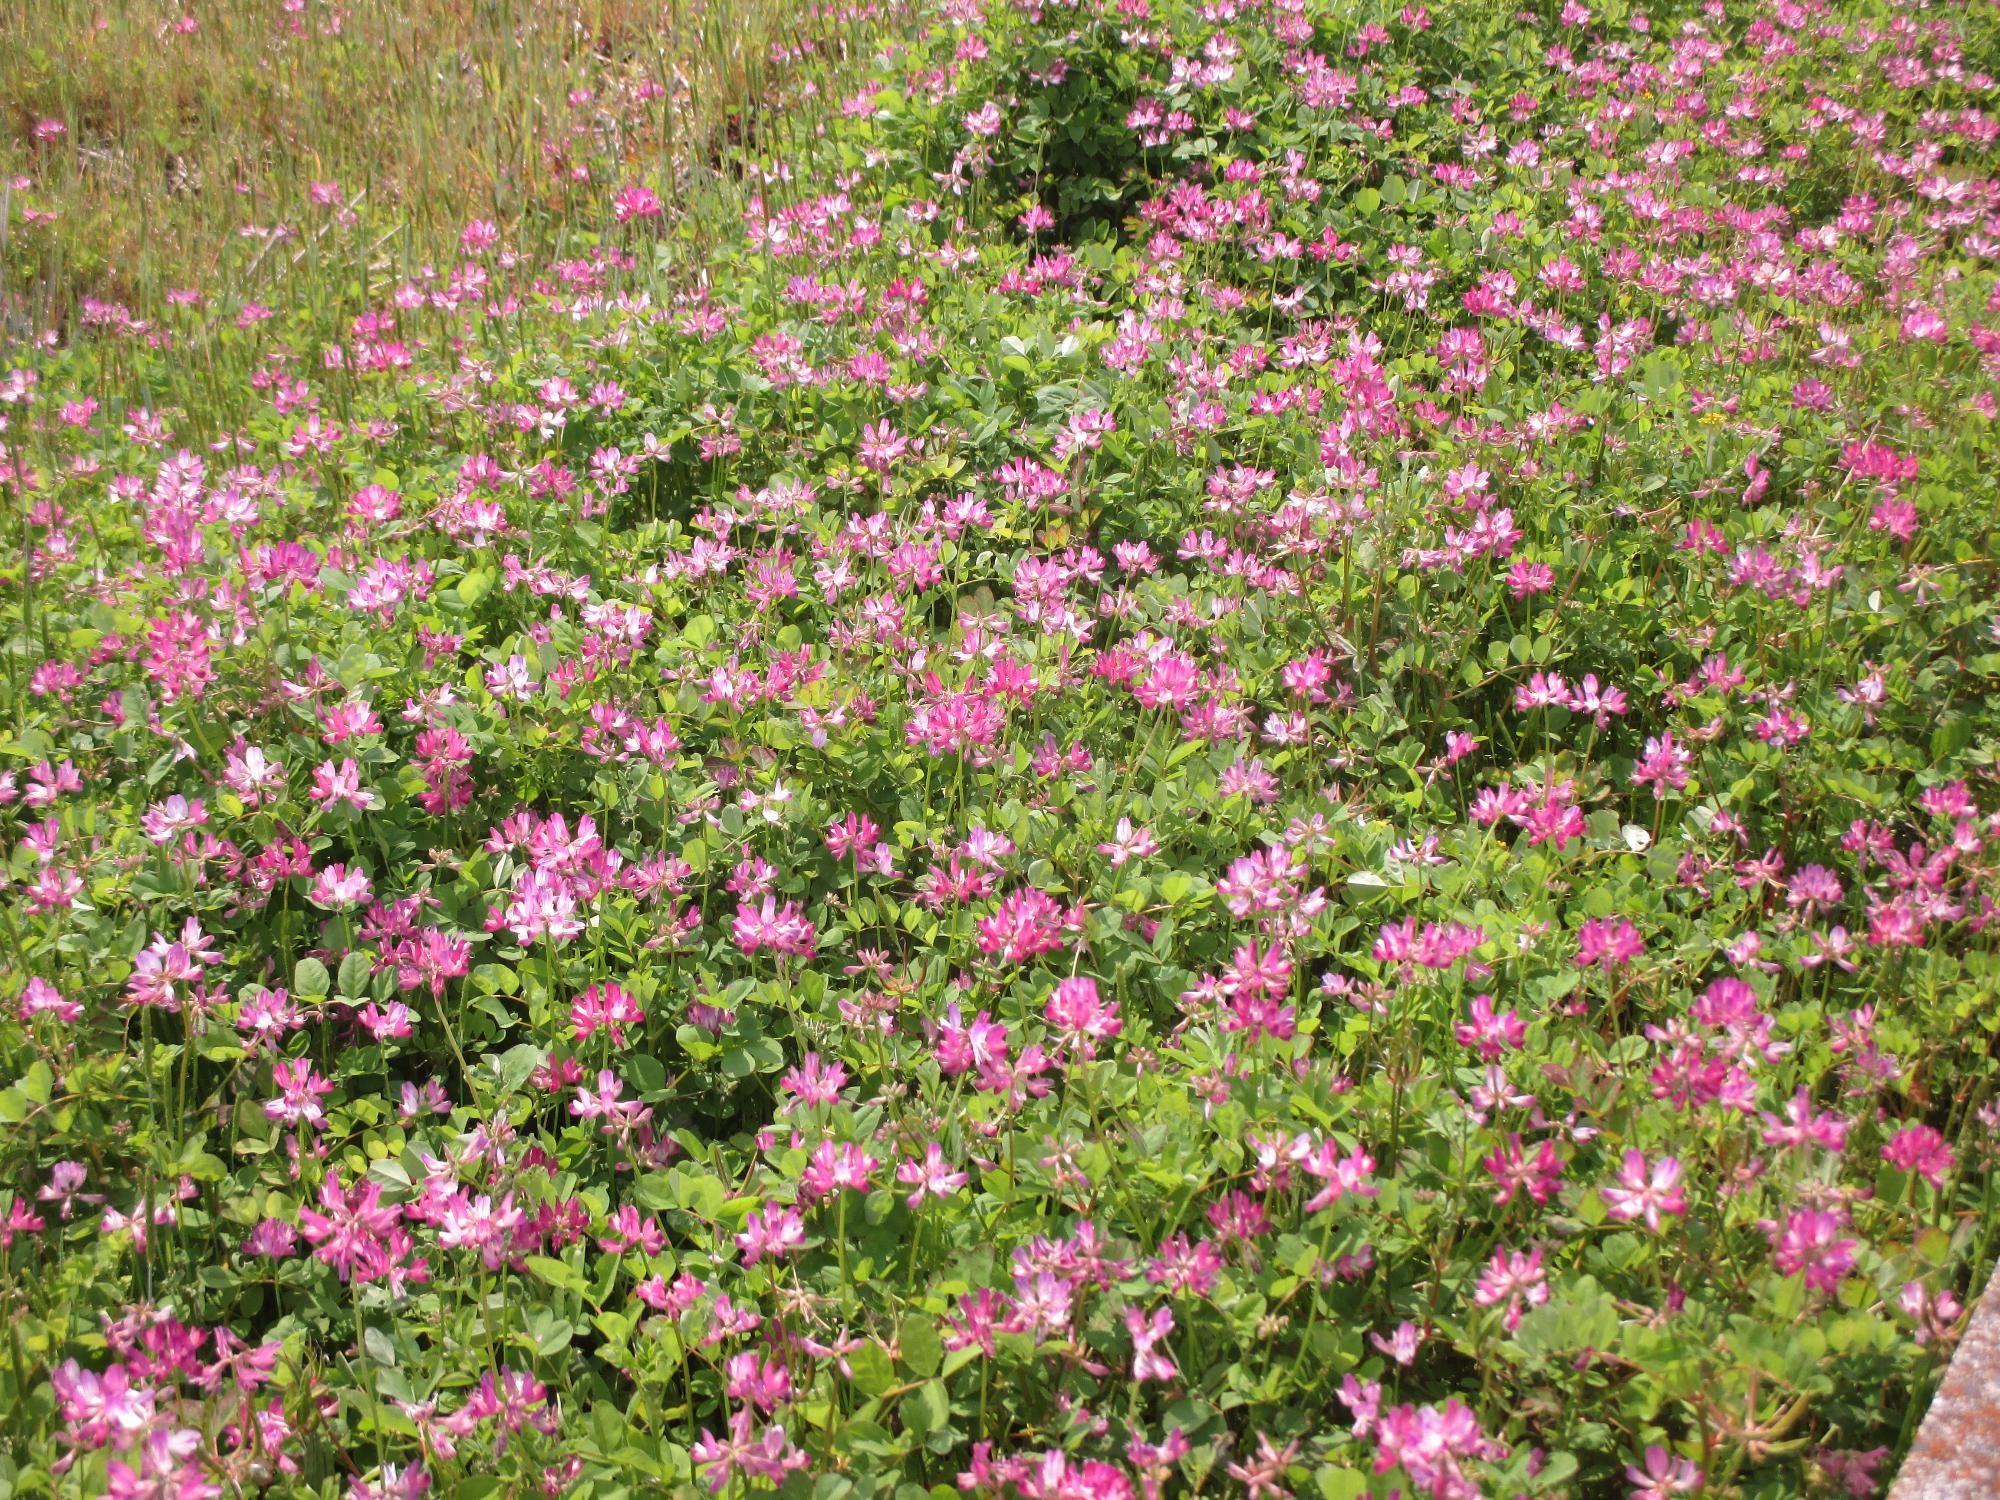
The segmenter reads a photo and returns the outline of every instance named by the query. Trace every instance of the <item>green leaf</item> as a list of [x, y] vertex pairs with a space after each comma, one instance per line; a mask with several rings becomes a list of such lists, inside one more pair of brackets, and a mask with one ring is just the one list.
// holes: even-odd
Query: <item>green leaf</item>
[[349, 952], [342, 960], [338, 970], [337, 993], [346, 997], [359, 998], [366, 995], [372, 974], [372, 963], [364, 952], [356, 950]]
[[1941, 762], [1951, 759], [1966, 749], [1974, 739], [1974, 721], [1966, 715], [1953, 713], [1943, 718], [1932, 731], [1930, 738], [1931, 760]]
[[477, 605], [491, 589], [495, 581], [495, 574], [490, 570], [482, 568], [468, 573], [458, 582], [456, 593], [460, 602], [469, 607]]
[[728, 1187], [715, 1175], [690, 1166], [681, 1166], [669, 1175], [674, 1204], [707, 1219], [714, 1219], [721, 1211], [728, 1199]]
[[849, 1361], [855, 1387], [867, 1396], [876, 1397], [893, 1388], [896, 1383], [894, 1367], [886, 1351], [878, 1344], [871, 1342], [863, 1345], [850, 1354]]
[[31, 1102], [37, 1105], [48, 1105], [52, 1096], [54, 1076], [47, 1062], [38, 1060], [31, 1065], [18, 1084], [23, 1095]]
[[299, 960], [295, 966], [292, 987], [294, 995], [305, 998], [317, 999], [326, 997], [330, 993], [331, 977], [325, 964], [317, 958], [307, 957]]
[[588, 1285], [582, 1272], [566, 1262], [545, 1256], [527, 1256], [524, 1263], [530, 1274], [550, 1285], [582, 1296], [588, 1293]]
[[1573, 1453], [1561, 1450], [1551, 1453], [1536, 1477], [1538, 1484], [1546, 1489], [1553, 1490], [1578, 1470], [1578, 1460]]
[[503, 1092], [510, 1094], [518, 1091], [541, 1064], [546, 1055], [541, 1048], [531, 1043], [522, 1043], [510, 1049], [498, 1058], [494, 1070]]
[[471, 977], [475, 986], [484, 994], [500, 993], [511, 995], [517, 993], [519, 988], [519, 979], [514, 970], [503, 964], [490, 962], [478, 965], [472, 972]]
[[899, 1331], [899, 1347], [903, 1361], [917, 1375], [928, 1378], [936, 1374], [943, 1360], [943, 1347], [930, 1318], [921, 1314], [911, 1314], [903, 1319]]
[[950, 1415], [949, 1397], [942, 1380], [930, 1380], [902, 1400], [899, 1406], [899, 1412], [906, 1428], [920, 1436], [926, 1436], [939, 1431], [949, 1425]]
[[532, 1335], [537, 1353], [544, 1357], [553, 1355], [568, 1347], [574, 1338], [575, 1327], [565, 1319], [556, 1319], [545, 1324], [538, 1323], [532, 1331]]

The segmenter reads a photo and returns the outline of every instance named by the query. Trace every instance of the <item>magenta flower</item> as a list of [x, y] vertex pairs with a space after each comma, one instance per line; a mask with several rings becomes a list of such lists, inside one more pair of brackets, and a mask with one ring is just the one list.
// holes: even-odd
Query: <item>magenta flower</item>
[[1899, 1171], [1918, 1175], [1935, 1188], [1941, 1188], [1947, 1175], [1956, 1163], [1956, 1154], [1936, 1128], [1923, 1124], [1911, 1124], [1898, 1129], [1881, 1148], [1881, 1158]]
[[744, 1253], [744, 1265], [750, 1266], [765, 1258], [791, 1255], [804, 1247], [805, 1227], [802, 1219], [795, 1209], [784, 1205], [768, 1204], [751, 1212], [744, 1230], [735, 1237], [735, 1243]]
[[1662, 1214], [1683, 1215], [1687, 1209], [1686, 1198], [1679, 1185], [1683, 1170], [1681, 1160], [1672, 1156], [1662, 1156], [1649, 1167], [1643, 1154], [1635, 1149], [1624, 1152], [1616, 1186], [1600, 1188], [1600, 1194], [1611, 1216], [1623, 1220], [1643, 1218], [1650, 1231], [1660, 1233]]
[[646, 1015], [634, 999], [618, 984], [607, 982], [590, 986], [572, 1002], [569, 1014], [576, 1041], [585, 1042], [600, 1029], [608, 1033], [614, 1046], [622, 1048], [626, 1045], [625, 1027], [643, 1024]]
[[923, 1161], [908, 1159], [898, 1165], [896, 1175], [899, 1182], [912, 1188], [906, 1200], [908, 1206], [915, 1210], [926, 1195], [942, 1199], [948, 1198], [966, 1185], [969, 1180], [968, 1173], [952, 1169], [938, 1144], [934, 1142], [927, 1145]]
[[1690, 1460], [1673, 1454], [1658, 1444], [1648, 1446], [1644, 1455], [1644, 1466], [1626, 1466], [1625, 1477], [1633, 1486], [1630, 1500], [1668, 1500], [1671, 1496], [1692, 1493], [1701, 1488], [1702, 1478], [1699, 1468]]
[[380, 1203], [381, 1188], [365, 1178], [345, 1190], [331, 1172], [321, 1183], [317, 1199], [324, 1212], [302, 1207], [299, 1216], [301, 1232], [314, 1247], [317, 1258], [334, 1267], [341, 1281], [348, 1280], [359, 1263], [381, 1250], [383, 1237], [397, 1224], [398, 1210]]

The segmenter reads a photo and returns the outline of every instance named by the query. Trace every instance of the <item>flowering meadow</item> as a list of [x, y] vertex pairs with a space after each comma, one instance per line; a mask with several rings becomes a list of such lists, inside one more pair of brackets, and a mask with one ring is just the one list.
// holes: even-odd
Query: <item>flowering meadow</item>
[[[1993, 1263], [2000, 1120], [2000, 171], [2000, 10], [1985, 2], [1494, 0], [925, 0], [839, 17], [844, 43], [777, 48], [772, 91], [687, 164], [660, 127], [677, 88], [600, 51], [505, 174], [508, 211], [466, 200], [436, 241], [301, 159], [286, 214], [158, 298], [54, 300], [11, 282], [0, 397], [0, 1500], [764, 1495], [800, 1500], [1868, 1496], [1885, 1491]], [[29, 114], [0, 240], [58, 233], [91, 120]], [[286, 0], [284, 46], [336, 46], [336, 7]]]

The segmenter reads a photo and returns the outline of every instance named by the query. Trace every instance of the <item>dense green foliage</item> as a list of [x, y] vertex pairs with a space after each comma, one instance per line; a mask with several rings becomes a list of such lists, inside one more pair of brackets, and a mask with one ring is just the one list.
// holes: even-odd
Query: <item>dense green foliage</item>
[[[437, 266], [346, 276], [269, 307], [199, 291], [0, 359], [8, 551], [0, 1174], [3, 1495], [644, 1495], [664, 1490], [842, 1496], [1870, 1495], [1887, 1483], [1993, 1258], [1997, 583], [1992, 482], [2000, 325], [1992, 8], [1814, 5], [1403, 10], [1176, 0], [1002, 8], [957, 0], [896, 30], [870, 72], [819, 74], [812, 109], [764, 118], [729, 167], [745, 211], [726, 235], [694, 222], [644, 164], [549, 258], [480, 219]], [[325, 203], [329, 267], [371, 231]]]

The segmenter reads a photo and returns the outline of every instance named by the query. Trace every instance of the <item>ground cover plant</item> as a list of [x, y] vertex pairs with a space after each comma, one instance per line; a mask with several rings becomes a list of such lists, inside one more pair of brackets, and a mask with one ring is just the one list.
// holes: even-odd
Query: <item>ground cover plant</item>
[[[593, 156], [585, 190], [467, 212], [423, 252], [386, 248], [369, 203], [306, 191], [299, 266], [263, 301], [230, 271], [135, 306], [95, 296], [0, 359], [6, 558], [0, 999], [0, 1488], [16, 1496], [967, 1495], [1052, 1500], [1169, 1496], [1865, 1496], [1885, 1489], [1995, 1256], [1996, 406], [2000, 332], [1990, 5], [1331, 6], [1299, 0], [945, 4], [850, 19], [869, 48], [792, 49], [785, 94], [716, 150], [707, 210], [650, 151]], [[51, 124], [9, 191], [32, 208], [77, 138]]]

